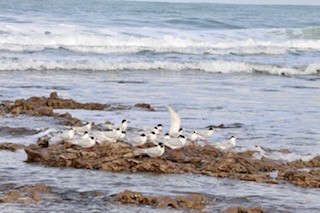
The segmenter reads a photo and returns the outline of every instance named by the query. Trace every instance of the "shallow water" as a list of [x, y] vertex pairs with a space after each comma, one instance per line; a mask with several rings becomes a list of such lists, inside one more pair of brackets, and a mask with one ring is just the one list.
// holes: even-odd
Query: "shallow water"
[[[124, 117], [131, 121], [130, 127], [151, 127], [161, 122], [167, 131], [170, 119], [165, 106], [170, 105], [177, 111], [182, 120], [182, 126], [188, 130], [224, 123], [229, 128], [223, 129], [213, 135], [210, 141], [224, 140], [231, 135], [236, 135], [240, 138], [238, 146], [246, 148], [256, 145], [276, 150], [287, 149], [294, 151], [295, 156], [289, 155], [282, 159], [288, 160], [319, 154], [319, 129], [315, 125], [319, 120], [319, 78], [314, 76], [296, 77], [268, 76], [256, 74], [251, 75], [198, 73], [193, 71], [178, 72], [152, 71], [132, 72], [128, 71], [116, 72], [87, 72], [75, 71], [66, 73], [61, 71], [42, 72], [34, 71], [14, 72], [1, 72], [1, 100], [12, 100], [34, 96], [48, 96], [50, 92], [57, 91], [61, 97], [70, 98], [83, 102], [94, 102], [132, 106], [140, 102], [150, 103], [157, 112], [149, 112], [135, 108], [127, 110], [112, 111], [56, 110], [58, 112], [69, 112], [81, 120], [101, 123], [107, 120], [119, 123]], [[128, 189], [152, 194], [173, 195], [195, 192], [203, 194], [216, 201], [216, 205], [207, 207], [211, 211], [221, 211], [228, 206], [240, 205], [251, 206], [260, 206], [267, 210], [281, 212], [292, 212], [299, 211], [318, 212], [320, 189], [308, 189], [287, 185], [270, 185], [193, 175], [165, 175], [117, 173], [60, 168], [49, 168], [44, 166], [24, 163], [26, 156], [24, 152], [13, 153], [1, 151], [0, 184], [14, 183], [20, 185], [42, 183], [53, 187], [58, 193], [68, 197], [80, 192], [101, 191], [109, 195]], [[18, 127], [37, 131], [14, 135], [7, 131], [1, 132], [1, 141], [18, 142], [27, 144], [35, 142], [38, 131], [51, 129], [63, 129], [55, 119], [43, 117], [30, 117], [21, 115], [16, 118], [6, 114], [0, 121], [2, 127]], [[84, 196], [74, 195], [74, 200], [63, 202], [59, 199], [47, 200], [36, 206], [27, 207], [29, 211], [49, 211], [73, 209], [81, 202], [86, 202], [88, 198]], [[165, 212], [169, 210], [152, 210], [148, 207], [133, 207], [129, 210], [125, 206], [111, 205], [105, 206], [106, 201], [96, 200], [92, 203], [86, 203], [81, 206], [82, 211], [94, 212], [103, 210], [118, 211], [140, 211], [145, 212], [154, 211]], [[26, 207], [17, 204], [5, 205], [8, 211], [23, 211]], [[25, 84], [17, 80], [26, 79]]]
[[[91, 206], [90, 202], [75, 194], [81, 192], [101, 191], [107, 195], [111, 195], [127, 189], [153, 195], [176, 195], [185, 194], [193, 192], [203, 194], [217, 203], [217, 205], [209, 206], [207, 210], [220, 211], [229, 206], [239, 205], [250, 206], [260, 206], [265, 209], [270, 211], [285, 212], [294, 212], [299, 210], [304, 210], [310, 212], [315, 212], [320, 208], [319, 199], [320, 189], [308, 189], [297, 187], [290, 185], [273, 185], [225, 179], [218, 179], [206, 176], [192, 175], [169, 175], [147, 174], [143, 173], [139, 174], [117, 173], [74, 169], [66, 168], [51, 168], [34, 164], [27, 164], [23, 162], [26, 156], [21, 150], [19, 153], [13, 153], [2, 150], [1, 155], [11, 162], [10, 165], [1, 161], [2, 184], [13, 183], [19, 185], [42, 183], [52, 187], [54, 191], [61, 195], [70, 196], [70, 202], [64, 201], [63, 203], [58, 199], [41, 201], [39, 205], [27, 207], [15, 204], [7, 205], [8, 210], [32, 210], [41, 211], [48, 207], [50, 211], [77, 208], [81, 208], [80, 212], [99, 210], [106, 210], [106, 206], [104, 206], [102, 201], [93, 200]], [[145, 207], [132, 207], [128, 210], [127, 207], [108, 204], [108, 210], [118, 211], [131, 211], [148, 212], [151, 208]], [[157, 212], [165, 212], [169, 210], [151, 210]], [[79, 202], [87, 204], [79, 206]]]
[[[50, 92], [57, 91], [61, 97], [70, 98], [83, 102], [96, 102], [108, 104], [119, 104], [131, 106], [137, 103], [150, 103], [158, 112], [147, 112], [135, 109], [128, 111], [101, 112], [69, 111], [73, 114], [83, 120], [101, 122], [108, 120], [119, 122], [124, 118], [132, 119], [132, 126], [152, 126], [162, 122], [168, 129], [169, 117], [165, 106], [170, 105], [178, 112], [182, 120], [182, 126], [189, 129], [202, 128], [213, 124], [217, 125], [222, 124], [238, 127], [224, 130], [218, 133], [213, 139], [220, 140], [234, 134], [240, 137], [239, 146], [257, 145], [269, 148], [279, 149], [286, 148], [304, 154], [309, 154], [319, 153], [319, 145], [320, 141], [318, 124], [320, 115], [319, 109], [320, 105], [320, 78], [315, 76], [295, 77], [269, 76], [254, 74], [243, 75], [235, 74], [216, 74], [187, 71], [182, 72], [148, 71], [135, 72], [129, 71], [107, 72], [86, 72], [76, 71], [67, 73], [62, 71], [41, 72], [35, 71], [11, 72], [1, 72], [0, 92], [3, 96], [0, 100], [12, 100], [34, 96], [48, 96]], [[39, 120], [40, 124], [35, 124], [34, 128], [47, 127]], [[23, 84], [17, 79], [25, 79]], [[23, 118], [19, 122], [23, 126]], [[24, 126], [28, 126], [28, 120]]]
[[[118, 123], [125, 118], [131, 121], [130, 127], [150, 127], [162, 122], [166, 132], [170, 121], [166, 106], [171, 105], [181, 117], [183, 128], [190, 131], [213, 125], [223, 124], [227, 127], [214, 134], [210, 141], [221, 141], [233, 135], [239, 136], [238, 149], [290, 149], [293, 154], [281, 155], [277, 152], [258, 155], [288, 161], [299, 159], [307, 159], [320, 153], [320, 131], [319, 127], [320, 109], [320, 27], [319, 6], [231, 5], [218, 4], [114, 1], [95, 0], [85, 1], [18, 1], [0, 1], [0, 101], [28, 98], [32, 96], [47, 96], [56, 90], [60, 97], [73, 99], [80, 102], [96, 102], [104, 104], [131, 106], [138, 103], [150, 103], [157, 112], [148, 112], [137, 108], [115, 111], [56, 110], [62, 112], [68, 112], [84, 121], [93, 121], [101, 123], [107, 120]], [[0, 150], [0, 185], [11, 183], [22, 185], [42, 182], [50, 186], [66, 199], [54, 198], [41, 201], [39, 205], [26, 207], [18, 204], [6, 204], [0, 212], [65, 212], [80, 208], [82, 212], [97, 212], [107, 210], [113, 212], [168, 212], [147, 207], [130, 207], [107, 204], [102, 200], [87, 201], [89, 196], [80, 196], [77, 192], [103, 191], [108, 195], [128, 189], [154, 194], [176, 195], [181, 193], [194, 192], [203, 193], [217, 202], [208, 210], [221, 211], [226, 207], [236, 205], [261, 206], [271, 212], [319, 212], [320, 193], [319, 189], [306, 189], [289, 185], [270, 185], [191, 175], [171, 175], [129, 174], [59, 168], [51, 168], [23, 163], [26, 157], [23, 151], [15, 153]], [[3, 115], [0, 119], [0, 142], [34, 143], [38, 137], [46, 131], [64, 129], [54, 118]]]

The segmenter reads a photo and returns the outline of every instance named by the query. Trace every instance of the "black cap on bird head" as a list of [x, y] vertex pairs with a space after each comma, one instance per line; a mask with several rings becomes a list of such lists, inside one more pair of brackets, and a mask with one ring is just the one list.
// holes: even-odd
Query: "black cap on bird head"
[[151, 133], [151, 134], [155, 135], [156, 134], [153, 130]]
[[158, 145], [161, 147], [164, 147], [164, 144], [160, 142]]
[[156, 125], [159, 127], [163, 127], [163, 125], [161, 124]]
[[210, 127], [209, 130], [214, 130], [214, 128], [212, 127]]
[[126, 118], [125, 120], [124, 118], [121, 123], [123, 123], [127, 122]]
[[145, 137], [146, 136], [143, 132], [140, 136]]

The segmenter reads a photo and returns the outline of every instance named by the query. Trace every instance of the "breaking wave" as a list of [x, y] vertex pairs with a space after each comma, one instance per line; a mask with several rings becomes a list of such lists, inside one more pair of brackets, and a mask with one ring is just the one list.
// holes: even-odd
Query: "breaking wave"
[[41, 60], [23, 60], [13, 59], [11, 60], [1, 60], [0, 65], [0, 70], [4, 71], [7, 70], [61, 70], [80, 70], [103, 71], [132, 70], [157, 70], [180, 71], [190, 70], [201, 71], [216, 73], [257, 73], [275, 75], [284, 75], [288, 76], [297, 75], [314, 75], [320, 73], [320, 63], [309, 64], [309, 65], [302, 67], [284, 67], [261, 64], [255, 64], [243, 62], [221, 61], [223, 60], [213, 61], [190, 62], [186, 63], [166, 61], [141, 61], [117, 62], [102, 60], [59, 60], [51, 61]]

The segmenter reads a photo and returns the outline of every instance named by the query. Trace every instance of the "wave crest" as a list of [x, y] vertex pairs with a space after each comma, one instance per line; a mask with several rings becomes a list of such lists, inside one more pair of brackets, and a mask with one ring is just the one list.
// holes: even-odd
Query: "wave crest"
[[275, 75], [285, 75], [289, 76], [294, 75], [312, 75], [320, 73], [320, 63], [309, 64], [309, 65], [303, 68], [282, 67], [270, 65], [254, 64], [243, 62], [215, 61], [205, 61], [190, 63], [182, 63], [166, 61], [141, 61], [119, 62], [113, 62], [101, 60], [97, 61], [88, 61], [84, 60], [80, 61], [69, 61], [59, 60], [55, 61], [35, 60], [8, 60], [0, 62], [0, 70], [67, 70], [81, 70], [104, 71], [131, 70], [162, 70], [177, 71], [192, 70], [216, 73], [257, 73]]

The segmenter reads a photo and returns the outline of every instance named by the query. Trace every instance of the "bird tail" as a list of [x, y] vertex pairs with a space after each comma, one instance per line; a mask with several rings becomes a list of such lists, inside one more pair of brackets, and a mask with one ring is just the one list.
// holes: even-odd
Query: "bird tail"
[[138, 149], [140, 148], [136, 149], [133, 151], [134, 156], [135, 155], [138, 155], [146, 153], [145, 152], [145, 150], [143, 149]]

